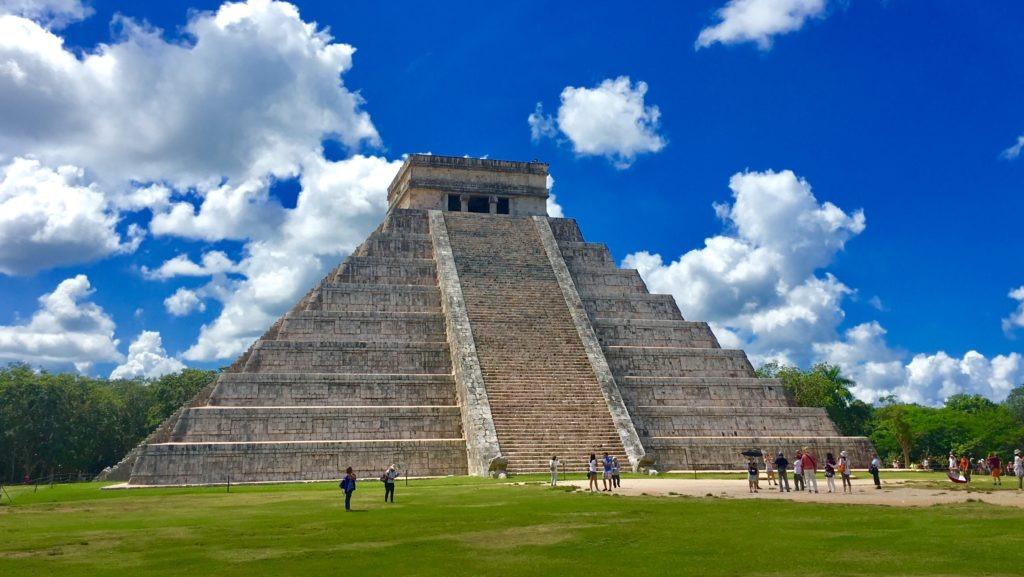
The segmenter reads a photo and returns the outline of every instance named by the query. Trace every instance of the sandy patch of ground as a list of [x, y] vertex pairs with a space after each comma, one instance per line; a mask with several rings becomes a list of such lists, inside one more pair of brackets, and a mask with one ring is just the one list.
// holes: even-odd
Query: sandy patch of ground
[[[800, 502], [819, 502], [837, 504], [855, 504], [915, 507], [975, 501], [981, 501], [997, 505], [1024, 507], [1024, 492], [1012, 491], [994, 491], [990, 493], [972, 491], [931, 489], [905, 486], [902, 480], [884, 481], [882, 489], [875, 489], [870, 479], [857, 479], [853, 481], [853, 493], [843, 494], [840, 481], [836, 480], [838, 493], [828, 493], [824, 478], [818, 477], [818, 493], [798, 492], [780, 493], [776, 487], [769, 488], [762, 479], [760, 493], [749, 494], [747, 480], [657, 478], [647, 479], [623, 479], [622, 486], [614, 492], [631, 497], [636, 495], [707, 497], [746, 499], [782, 499]], [[585, 491], [588, 483], [584, 481], [568, 481], [563, 484], [576, 486]]]

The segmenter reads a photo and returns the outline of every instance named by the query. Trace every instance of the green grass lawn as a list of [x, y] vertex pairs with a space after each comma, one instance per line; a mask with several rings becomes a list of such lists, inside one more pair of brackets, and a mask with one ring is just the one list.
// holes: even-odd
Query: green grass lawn
[[1024, 567], [1024, 510], [976, 503], [915, 509], [770, 501], [612, 496], [470, 478], [447, 478], [399, 483], [395, 505], [383, 505], [381, 484], [365, 481], [353, 497], [357, 512], [345, 513], [335, 484], [249, 486], [222, 488], [100, 491], [97, 484], [11, 489], [15, 503], [0, 507], [0, 576], [24, 575], [146, 575], [291, 575], [320, 576], [344, 574], [435, 575], [718, 575], [759, 574], [814, 575], [948, 575], [968, 565], [976, 575], [1019, 575]]

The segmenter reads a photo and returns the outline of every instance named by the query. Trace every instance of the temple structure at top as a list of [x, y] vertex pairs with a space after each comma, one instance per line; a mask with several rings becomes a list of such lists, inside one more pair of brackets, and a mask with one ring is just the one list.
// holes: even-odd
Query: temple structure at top
[[378, 228], [199, 395], [180, 410], [106, 476], [139, 486], [334, 479], [349, 465], [360, 471], [379, 471], [393, 463], [412, 476], [540, 472], [554, 454], [570, 469], [583, 471], [588, 454], [608, 452], [618, 458], [623, 468], [730, 469], [744, 467], [746, 450], [848, 452], [854, 466], [867, 466], [871, 446], [865, 437], [841, 437], [823, 409], [796, 407], [778, 380], [757, 378], [744, 352], [722, 348], [706, 322], [685, 320], [670, 295], [650, 294], [636, 270], [617, 268], [605, 245], [585, 241], [575, 220], [547, 217], [547, 164], [425, 155], [410, 155], [388, 189], [389, 210]]

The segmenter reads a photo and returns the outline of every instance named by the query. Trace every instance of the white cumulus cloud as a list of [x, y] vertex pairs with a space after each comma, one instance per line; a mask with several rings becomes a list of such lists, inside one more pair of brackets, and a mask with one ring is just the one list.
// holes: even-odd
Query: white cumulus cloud
[[300, 162], [328, 136], [350, 146], [378, 142], [377, 133], [367, 114], [359, 109], [362, 99], [343, 85], [340, 76], [352, 66], [353, 46], [335, 42], [325, 29], [302, 20], [294, 4], [265, 0], [223, 4], [216, 12], [195, 12], [183, 29], [184, 41], [168, 42], [156, 30], [119, 16], [114, 22], [121, 30], [119, 40], [79, 55], [65, 48], [63, 38], [27, 19], [10, 15], [0, 17], [0, 152], [35, 155], [48, 164], [75, 164], [96, 173], [102, 182], [166, 181], [178, 187], [215, 185], [225, 179], [236, 183], [269, 175], [291, 177], [300, 170]]
[[60, 29], [71, 23], [85, 19], [93, 13], [93, 9], [79, 0], [0, 0], [0, 14], [6, 14], [18, 16], [35, 21], [47, 27], [54, 29]]
[[238, 266], [224, 252], [215, 250], [203, 254], [199, 263], [193, 261], [185, 254], [180, 254], [164, 262], [161, 266], [154, 270], [142, 267], [141, 272], [147, 279], [164, 280], [180, 276], [189, 277], [201, 277], [227, 273], [238, 272]]
[[127, 358], [111, 372], [109, 379], [156, 378], [167, 374], [179, 372], [187, 367], [176, 359], [168, 357], [163, 347], [161, 336], [159, 332], [151, 331], [142, 331], [129, 347]]
[[[706, 239], [703, 247], [688, 252], [667, 265], [660, 255], [642, 252], [627, 255], [622, 265], [637, 269], [653, 292], [672, 293], [686, 318], [709, 321], [723, 347], [747, 349], [755, 363], [772, 360], [805, 366], [822, 360], [840, 365], [856, 382], [855, 395], [870, 402], [891, 394], [907, 402], [938, 404], [954, 393], [978, 393], [1000, 401], [1013, 386], [1024, 383], [1024, 357], [1017, 353], [987, 357], [974, 350], [957, 359], [943, 352], [911, 355], [886, 344], [884, 328], [876, 321], [859, 324], [839, 334], [838, 329], [844, 318], [843, 300], [854, 291], [825, 270], [849, 240], [865, 230], [866, 220], [862, 211], [847, 212], [830, 203], [818, 201], [807, 182], [789, 171], [740, 172], [729, 180], [734, 203], [714, 205], [717, 214], [725, 221], [727, 233]], [[1024, 301], [1024, 286], [1009, 295]]]
[[84, 373], [94, 362], [119, 361], [122, 357], [117, 348], [119, 341], [114, 338], [115, 322], [97, 305], [87, 299], [94, 292], [86, 275], [78, 275], [61, 282], [54, 291], [39, 298], [40, 307], [26, 324], [18, 325], [0, 326], [0, 360], [11, 361], [21, 361], [53, 368], [65, 368], [72, 365]]
[[1002, 320], [1002, 328], [1008, 335], [1012, 335], [1015, 330], [1019, 328], [1024, 328], [1024, 285], [1010, 291], [1008, 296], [1018, 302], [1017, 309], [1008, 316]]
[[1024, 148], [1024, 135], [1018, 136], [1017, 141], [1012, 145], [1002, 151], [1001, 155], [1004, 159], [1011, 160], [1018, 158]]
[[800, 30], [808, 19], [824, 16], [827, 5], [826, 0], [730, 0], [715, 13], [720, 22], [702, 29], [695, 44], [696, 49], [707, 47], [715, 43], [730, 44], [746, 42], [755, 42], [761, 50], [770, 50], [774, 36]]
[[196, 311], [205, 311], [206, 306], [197, 291], [181, 287], [176, 290], [171, 296], [167, 297], [164, 301], [165, 308], [170, 315], [177, 316], [185, 316]]
[[63, 166], [53, 169], [41, 165], [38, 160], [18, 157], [0, 168], [0, 273], [11, 275], [28, 275], [43, 269], [92, 261], [117, 253], [135, 251], [144, 234], [138, 226], [128, 227], [126, 240], [115, 229], [119, 218], [110, 208], [103, 193], [95, 184], [83, 182], [83, 170], [70, 166]]
[[536, 109], [528, 118], [532, 138], [554, 137], [560, 132], [571, 142], [575, 153], [581, 156], [605, 156], [618, 168], [627, 168], [634, 162], [637, 155], [658, 152], [666, 145], [666, 140], [658, 133], [660, 114], [658, 106], [645, 104], [645, 96], [649, 87], [643, 81], [632, 83], [629, 77], [623, 76], [613, 79], [606, 79], [593, 88], [566, 86], [560, 96], [561, 102], [556, 118], [544, 114], [542, 104], [538, 103]]

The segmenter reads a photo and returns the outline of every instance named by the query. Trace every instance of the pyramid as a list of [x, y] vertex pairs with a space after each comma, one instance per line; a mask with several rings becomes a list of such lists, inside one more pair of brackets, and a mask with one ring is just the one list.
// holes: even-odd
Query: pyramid
[[413, 154], [407, 159], [388, 190], [389, 210], [381, 225], [206, 389], [176, 413], [106, 476], [136, 485], [175, 485], [336, 479], [347, 466], [371, 475], [394, 463], [411, 476], [546, 472], [548, 458], [557, 454], [568, 470], [583, 471], [588, 454], [608, 452], [633, 469], [733, 469], [745, 466], [741, 451], [755, 448], [788, 453], [805, 446], [820, 454], [847, 450], [856, 466], [866, 465], [872, 447], [864, 437], [841, 437], [823, 409], [796, 407], [778, 380], [757, 378], [744, 351], [722, 349], [707, 323], [684, 320], [671, 295], [650, 294], [636, 270], [617, 268], [605, 245], [585, 242], [575, 220], [547, 217], [547, 164]]

